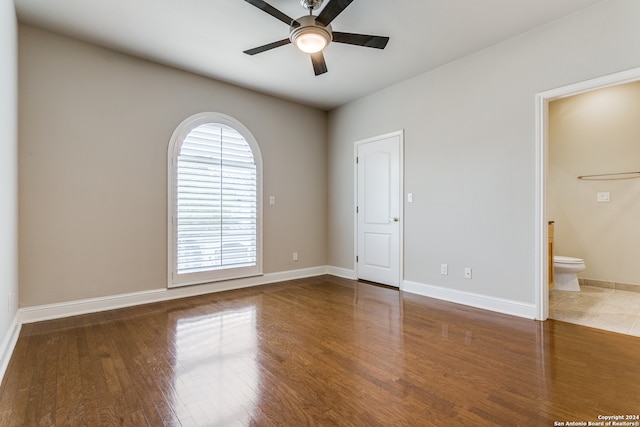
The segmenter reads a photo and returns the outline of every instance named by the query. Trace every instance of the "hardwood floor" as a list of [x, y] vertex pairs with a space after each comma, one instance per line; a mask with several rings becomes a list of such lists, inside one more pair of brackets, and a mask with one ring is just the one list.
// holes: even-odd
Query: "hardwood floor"
[[555, 321], [539, 322], [488, 312], [372, 285], [327, 276], [195, 297], [45, 322], [24, 325], [0, 390], [0, 426], [89, 426], [108, 425], [155, 426], [308, 426], [319, 425], [360, 426], [553, 426], [555, 421], [599, 421], [598, 416], [640, 414], [640, 338]]

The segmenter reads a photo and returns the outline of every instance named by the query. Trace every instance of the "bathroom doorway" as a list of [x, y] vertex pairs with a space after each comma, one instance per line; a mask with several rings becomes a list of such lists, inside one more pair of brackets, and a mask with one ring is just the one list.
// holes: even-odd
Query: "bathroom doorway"
[[[620, 144], [620, 126], [614, 126], [598, 136], [592, 125], [599, 120], [604, 123], [605, 116], [616, 111], [615, 102], [624, 91], [635, 90], [635, 100], [640, 97], [640, 68], [537, 94], [538, 135], [537, 139], [538, 167], [537, 229], [539, 240], [537, 305], [539, 319], [551, 318], [640, 336], [640, 292], [630, 293], [640, 289], [640, 267], [636, 273], [624, 253], [637, 254], [640, 248], [626, 249], [613, 238], [625, 230], [622, 223], [630, 206], [640, 210], [636, 201], [640, 188], [640, 174], [624, 176], [627, 172], [640, 171], [640, 164], [627, 162]], [[549, 290], [549, 270], [554, 268], [547, 248], [549, 220], [554, 221], [556, 254], [584, 259], [587, 267], [584, 276], [592, 279], [580, 281], [582, 292]], [[633, 143], [640, 154], [640, 138], [634, 136]], [[626, 158], [640, 158], [634, 152]], [[600, 174], [606, 177], [587, 177]], [[631, 234], [640, 232], [634, 228]], [[615, 156], [607, 155], [617, 151]]]

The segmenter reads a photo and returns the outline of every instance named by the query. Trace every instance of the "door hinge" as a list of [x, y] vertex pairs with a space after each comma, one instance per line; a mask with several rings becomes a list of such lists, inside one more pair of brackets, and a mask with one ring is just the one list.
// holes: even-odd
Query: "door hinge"
[[359, 213], [359, 208], [360, 207], [356, 206], [356, 213]]
[[359, 162], [359, 157], [356, 157], [356, 164], [360, 163]]
[[356, 262], [359, 262], [359, 256], [356, 256]]

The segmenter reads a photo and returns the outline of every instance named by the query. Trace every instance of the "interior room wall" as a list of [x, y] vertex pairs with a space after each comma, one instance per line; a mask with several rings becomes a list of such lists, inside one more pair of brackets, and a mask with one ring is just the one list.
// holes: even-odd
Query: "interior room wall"
[[[19, 25], [19, 222], [20, 305], [24, 307], [163, 288], [167, 286], [167, 149], [172, 132], [187, 117], [203, 111], [220, 112], [236, 118], [252, 132], [261, 148], [264, 170], [264, 197], [276, 196], [276, 206], [264, 205], [264, 273], [273, 273], [326, 265], [326, 112], [310, 108], [125, 55], [28, 26]], [[299, 253], [299, 262], [292, 262], [293, 251]]]
[[[413, 203], [404, 203], [404, 280], [412, 282], [530, 304], [535, 304], [535, 277], [536, 112], [535, 95], [547, 90], [640, 66], [640, 2], [633, 0], [606, 1], [395, 86], [386, 89], [332, 111], [329, 116], [329, 264], [347, 270], [354, 270], [353, 155], [354, 141], [405, 128], [405, 193], [413, 193]], [[473, 268], [473, 279], [463, 277], [464, 266]], [[440, 274], [440, 263], [448, 264], [448, 277]]]
[[[637, 178], [618, 180], [578, 180], [577, 176], [635, 171], [640, 170], [640, 82], [635, 82], [594, 91], [554, 101], [549, 104], [548, 157], [548, 218], [555, 221], [555, 254], [584, 258], [586, 267], [579, 277], [601, 281], [640, 284], [640, 265], [637, 261], [637, 255], [640, 251], [640, 202], [640, 173]], [[597, 202], [597, 194], [606, 192], [610, 194], [610, 202]]]
[[4, 343], [10, 335], [10, 328], [17, 311], [18, 303], [18, 260], [17, 256], [18, 240], [18, 205], [17, 134], [18, 122], [17, 111], [18, 107], [17, 90], [17, 33], [15, 9], [12, 0], [0, 0], [0, 127], [2, 131], [0, 138], [0, 298], [0, 343]]

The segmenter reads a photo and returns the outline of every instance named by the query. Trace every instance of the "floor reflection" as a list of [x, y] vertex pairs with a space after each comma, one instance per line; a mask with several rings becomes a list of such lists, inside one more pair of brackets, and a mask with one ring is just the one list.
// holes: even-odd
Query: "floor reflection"
[[256, 306], [242, 308], [201, 316], [178, 318], [175, 330], [175, 378], [174, 397], [179, 420], [192, 420], [194, 425], [225, 426], [233, 424], [246, 425], [250, 423], [252, 412], [258, 397], [258, 367], [256, 363], [257, 340], [256, 327]]
[[401, 292], [395, 289], [364, 282], [356, 282], [354, 286], [353, 322], [355, 347], [358, 351], [360, 359], [367, 360], [368, 355], [376, 355], [378, 362], [385, 367], [385, 376], [394, 379], [400, 377], [404, 369], [404, 359], [403, 308]]

